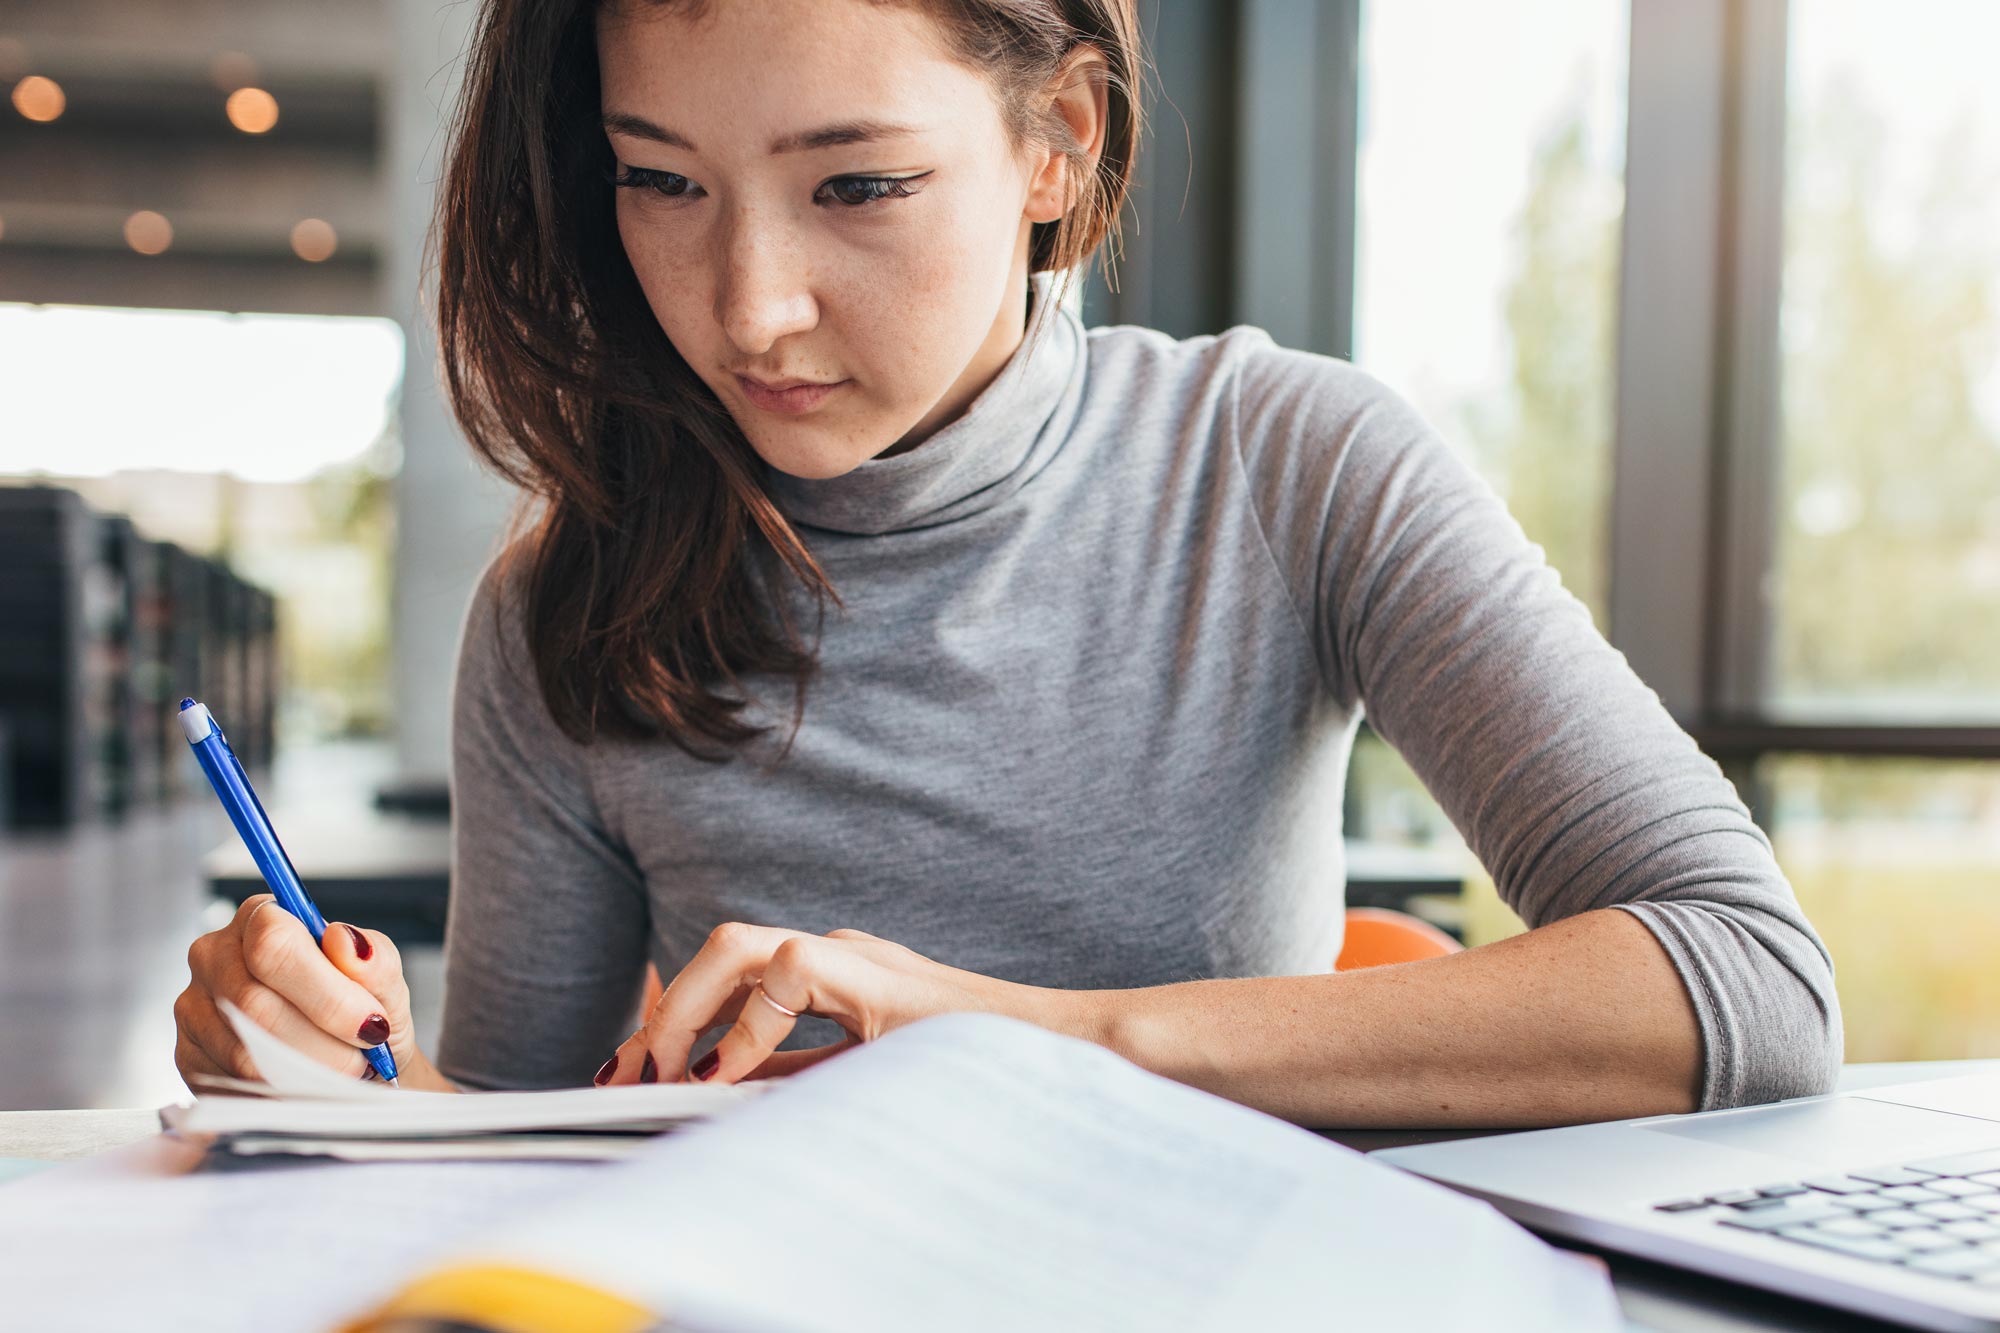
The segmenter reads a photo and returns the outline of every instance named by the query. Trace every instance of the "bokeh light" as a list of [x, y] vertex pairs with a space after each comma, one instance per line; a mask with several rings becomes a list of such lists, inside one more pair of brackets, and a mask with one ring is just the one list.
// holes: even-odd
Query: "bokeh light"
[[18, 81], [12, 92], [12, 102], [18, 112], [28, 120], [45, 123], [55, 121], [65, 110], [66, 98], [61, 87], [52, 79], [38, 75], [30, 75]]
[[172, 242], [173, 230], [170, 221], [158, 212], [140, 209], [126, 219], [123, 230], [126, 242], [135, 251], [144, 255], [157, 255], [168, 249]]
[[264, 89], [251, 86], [240, 88], [230, 94], [225, 107], [228, 118], [235, 128], [249, 134], [262, 134], [273, 128], [278, 121], [279, 111], [277, 100]]
[[291, 231], [291, 244], [294, 251], [300, 258], [308, 262], [317, 263], [331, 257], [337, 248], [337, 236], [334, 228], [324, 220], [317, 218], [306, 218], [297, 223]]

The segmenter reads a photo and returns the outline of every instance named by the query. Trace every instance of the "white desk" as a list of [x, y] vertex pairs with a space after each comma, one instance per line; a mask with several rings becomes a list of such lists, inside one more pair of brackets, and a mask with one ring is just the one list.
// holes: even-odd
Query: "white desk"
[[[1633, 1328], [1672, 1333], [1815, 1333], [1887, 1329], [1893, 1326], [1662, 1266], [1607, 1254], [1620, 1302]], [[151, 1109], [0, 1112], [0, 1159], [69, 1160], [133, 1143], [154, 1135], [158, 1120]], [[1898, 1064], [1855, 1064], [1845, 1067], [1839, 1087], [1849, 1090], [1911, 1079], [2000, 1071], [2000, 1059]], [[1364, 1151], [1411, 1143], [1467, 1136], [1460, 1131], [1328, 1131], [1319, 1131], [1334, 1140]]]

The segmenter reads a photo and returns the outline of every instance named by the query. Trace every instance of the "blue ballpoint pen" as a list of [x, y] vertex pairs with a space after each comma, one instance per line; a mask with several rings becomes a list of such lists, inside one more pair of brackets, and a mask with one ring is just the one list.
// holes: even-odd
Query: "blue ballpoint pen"
[[[279, 904], [308, 927], [316, 944], [323, 938], [328, 923], [306, 893], [242, 767], [207, 708], [191, 698], [181, 700], [179, 716], [185, 734], [203, 770]], [[363, 1050], [364, 1055], [379, 1077], [392, 1086], [397, 1082], [397, 1066], [386, 1042]]]

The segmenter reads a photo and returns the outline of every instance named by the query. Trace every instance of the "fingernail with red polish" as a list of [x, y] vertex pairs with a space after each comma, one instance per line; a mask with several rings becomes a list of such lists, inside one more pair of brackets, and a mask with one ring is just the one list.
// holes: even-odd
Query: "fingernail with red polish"
[[614, 1075], [618, 1067], [619, 1061], [619, 1056], [615, 1052], [600, 1068], [592, 1079], [595, 1085], [602, 1086]]
[[657, 1066], [654, 1055], [648, 1050], [643, 1060], [639, 1077], [639, 1083], [653, 1083], [657, 1081]]
[[716, 1050], [712, 1050], [693, 1065], [691, 1071], [696, 1080], [706, 1080], [714, 1074], [719, 1063], [719, 1054]]
[[380, 1014], [372, 1014], [360, 1026], [357, 1032], [358, 1039], [371, 1046], [383, 1043], [390, 1036], [390, 1026], [386, 1017]]
[[364, 961], [369, 960], [372, 956], [373, 949], [371, 944], [362, 932], [352, 925], [344, 925], [350, 935], [355, 952], [358, 958]]

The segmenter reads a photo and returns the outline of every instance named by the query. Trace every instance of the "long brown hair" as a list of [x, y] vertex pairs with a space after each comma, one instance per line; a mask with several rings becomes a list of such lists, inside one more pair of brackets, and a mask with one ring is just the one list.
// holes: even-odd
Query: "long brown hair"
[[[562, 731], [586, 745], [598, 736], [666, 737], [695, 757], [715, 761], [765, 730], [737, 717], [748, 701], [740, 676], [763, 672], [794, 681], [794, 734], [817, 661], [775, 588], [785, 571], [805, 586], [822, 618], [832, 584], [760, 484], [759, 460], [722, 404], [676, 352], [649, 308], [615, 228], [610, 149], [601, 130], [594, 20], [599, 0], [485, 0], [470, 51], [431, 243], [437, 251], [439, 353], [452, 412], [484, 461], [524, 491], [524, 527], [503, 557], [503, 584], [521, 589], [518, 605], [544, 701]], [[1033, 227], [1030, 271], [1072, 271], [1105, 241], [1107, 274], [1140, 131], [1141, 58], [1135, 0], [908, 0], [939, 20], [954, 54], [991, 79], [1014, 141], [1051, 145], [1068, 154], [1078, 190], [1062, 220]], [[1083, 44], [1105, 55], [1108, 113], [1103, 148], [1093, 170], [1060, 116], [1044, 113], [1041, 95]]]

